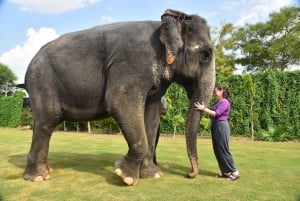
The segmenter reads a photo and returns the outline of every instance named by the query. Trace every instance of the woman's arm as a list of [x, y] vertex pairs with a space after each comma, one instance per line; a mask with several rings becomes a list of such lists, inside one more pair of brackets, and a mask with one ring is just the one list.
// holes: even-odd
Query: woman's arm
[[195, 109], [199, 111], [201, 111], [207, 114], [212, 117], [215, 117], [216, 116], [216, 112], [205, 107], [205, 105], [204, 105], [202, 101], [202, 103], [196, 102], [195, 104], [194, 102]]

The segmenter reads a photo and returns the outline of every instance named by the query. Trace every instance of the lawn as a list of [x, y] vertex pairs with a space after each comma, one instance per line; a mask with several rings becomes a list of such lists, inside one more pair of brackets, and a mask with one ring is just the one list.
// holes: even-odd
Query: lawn
[[153, 201], [200, 200], [217, 201], [228, 200], [235, 201], [239, 200], [244, 201], [250, 200], [291, 201], [300, 199], [300, 142], [255, 142], [245, 139], [232, 139], [230, 143], [232, 153], [241, 175], [239, 180], [233, 182], [213, 177], [218, 171], [217, 164], [212, 151], [211, 139], [198, 139], [198, 146], [200, 169], [199, 175], [194, 179], [185, 178], [186, 173], [190, 168], [185, 146], [185, 139], [181, 137], [161, 137], [157, 152], [159, 163], [164, 175], [158, 179], [140, 179], [136, 186], [125, 186], [114, 172], [113, 163], [127, 153], [127, 145], [122, 135], [92, 135], [86, 134], [57, 132], [53, 134], [50, 146], [49, 161], [54, 170], [49, 181], [35, 183], [22, 180], [22, 176], [26, 161], [26, 156], [29, 150], [32, 134], [30, 130], [0, 128], [0, 200], [11, 201], [42, 201], [87, 201], [91, 200], [104, 201], [138, 201], [149, 200]]

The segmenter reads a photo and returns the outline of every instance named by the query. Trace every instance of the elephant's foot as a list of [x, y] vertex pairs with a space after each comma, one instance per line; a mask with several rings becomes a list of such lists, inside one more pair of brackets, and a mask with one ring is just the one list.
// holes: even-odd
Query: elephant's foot
[[160, 168], [152, 163], [150, 163], [147, 167], [143, 166], [140, 167], [140, 178], [160, 178], [162, 176], [162, 172]]
[[25, 180], [27, 180], [35, 182], [40, 182], [45, 180], [49, 180], [51, 178], [50, 173], [54, 170], [47, 164], [39, 164], [41, 165], [37, 165], [36, 168], [30, 168], [28, 165], [23, 176]]
[[138, 166], [130, 165], [125, 159], [121, 159], [117, 161], [116, 161], [114, 165], [116, 174], [119, 176], [120, 176], [124, 183], [125, 183], [128, 185], [135, 185], [138, 181], [139, 173], [138, 169], [140, 168]]

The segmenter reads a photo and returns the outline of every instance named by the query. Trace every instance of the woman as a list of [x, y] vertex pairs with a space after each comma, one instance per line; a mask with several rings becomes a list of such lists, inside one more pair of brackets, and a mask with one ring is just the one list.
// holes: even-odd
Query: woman
[[230, 111], [229, 92], [227, 88], [221, 85], [215, 87], [214, 91], [214, 95], [218, 102], [213, 106], [212, 110], [206, 108], [204, 104], [198, 102], [194, 103], [195, 109], [207, 114], [211, 117], [211, 126], [212, 140], [215, 157], [216, 157], [221, 173], [216, 176], [219, 177], [224, 177], [229, 180], [233, 181], [239, 178], [239, 172], [235, 166], [233, 158], [229, 150], [229, 146], [230, 128], [228, 123], [228, 119]]

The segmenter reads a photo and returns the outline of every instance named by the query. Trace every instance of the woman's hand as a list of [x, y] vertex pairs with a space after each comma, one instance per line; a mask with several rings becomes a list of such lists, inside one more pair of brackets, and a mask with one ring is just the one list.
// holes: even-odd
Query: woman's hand
[[198, 110], [203, 111], [205, 108], [205, 106], [203, 102], [202, 103], [196, 102], [194, 104], [195, 109]]

